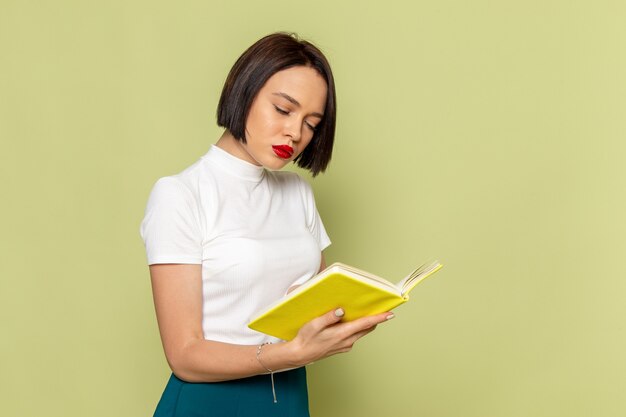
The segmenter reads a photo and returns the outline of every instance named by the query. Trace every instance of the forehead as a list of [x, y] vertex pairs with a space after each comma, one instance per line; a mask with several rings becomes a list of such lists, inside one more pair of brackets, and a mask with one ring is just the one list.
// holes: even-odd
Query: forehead
[[326, 101], [327, 91], [327, 85], [325, 80], [314, 68], [302, 66], [296, 66], [278, 72], [272, 75], [261, 89], [260, 93], [268, 94], [283, 93], [288, 95], [298, 101], [302, 107], [313, 112], [323, 113]]

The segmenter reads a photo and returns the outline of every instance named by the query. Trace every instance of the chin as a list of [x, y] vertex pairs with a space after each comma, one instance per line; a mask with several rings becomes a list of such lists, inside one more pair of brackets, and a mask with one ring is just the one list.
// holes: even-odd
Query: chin
[[275, 170], [280, 170], [290, 163], [294, 160], [291, 158], [287, 160], [278, 157], [272, 153], [267, 155], [262, 155], [262, 157], [256, 158], [257, 163], [267, 169], [277, 171]]

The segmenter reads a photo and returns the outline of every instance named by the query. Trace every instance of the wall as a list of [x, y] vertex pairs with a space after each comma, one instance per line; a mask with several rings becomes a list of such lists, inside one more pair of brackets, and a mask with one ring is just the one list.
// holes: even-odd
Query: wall
[[621, 258], [626, 250], [625, 135], [626, 88], [625, 5], [616, 1], [351, 1], [284, 2], [200, 1], [19, 2], [3, 0], [0, 6], [0, 174], [2, 179], [0, 291], [1, 337], [0, 414], [15, 416], [150, 416], [168, 376], [156, 326], [139, 225], [150, 188], [158, 177], [175, 173], [195, 161], [221, 133], [213, 119], [223, 79], [237, 56], [260, 36], [278, 30], [296, 31], [325, 49], [333, 65], [338, 86], [340, 116], [333, 162], [327, 173], [313, 181], [319, 208], [334, 243], [326, 254], [328, 261], [341, 260], [398, 280], [420, 261], [438, 256], [445, 264], [444, 270], [415, 290], [411, 302], [397, 309], [397, 317], [357, 345], [353, 351], [310, 366], [309, 375], [313, 416], [427, 416], [432, 417], [613, 416], [626, 414], [625, 268]]

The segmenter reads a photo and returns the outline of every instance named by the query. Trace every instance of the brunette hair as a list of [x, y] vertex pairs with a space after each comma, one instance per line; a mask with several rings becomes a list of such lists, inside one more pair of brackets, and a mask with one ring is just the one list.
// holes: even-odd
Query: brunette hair
[[294, 160], [300, 168], [308, 169], [314, 176], [325, 170], [331, 159], [336, 123], [336, 95], [333, 75], [327, 59], [317, 47], [307, 41], [299, 39], [296, 34], [279, 32], [265, 36], [247, 49], [237, 60], [227, 76], [220, 98], [217, 111], [217, 125], [229, 130], [232, 135], [245, 144], [245, 126], [252, 103], [259, 91], [271, 76], [280, 71], [294, 66], [306, 66], [314, 69], [325, 79], [327, 86], [327, 96], [323, 118], [317, 126], [311, 141], [302, 153]]

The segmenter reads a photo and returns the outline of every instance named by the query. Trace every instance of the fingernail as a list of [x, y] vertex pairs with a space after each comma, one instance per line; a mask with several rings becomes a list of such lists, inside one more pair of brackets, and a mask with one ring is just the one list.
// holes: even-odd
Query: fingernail
[[396, 315], [392, 313], [390, 314], [386, 317], [386, 320], [390, 320], [394, 318], [395, 316]]
[[334, 313], [336, 317], [343, 317], [345, 313], [343, 309], [341, 308], [339, 308], [335, 310]]

